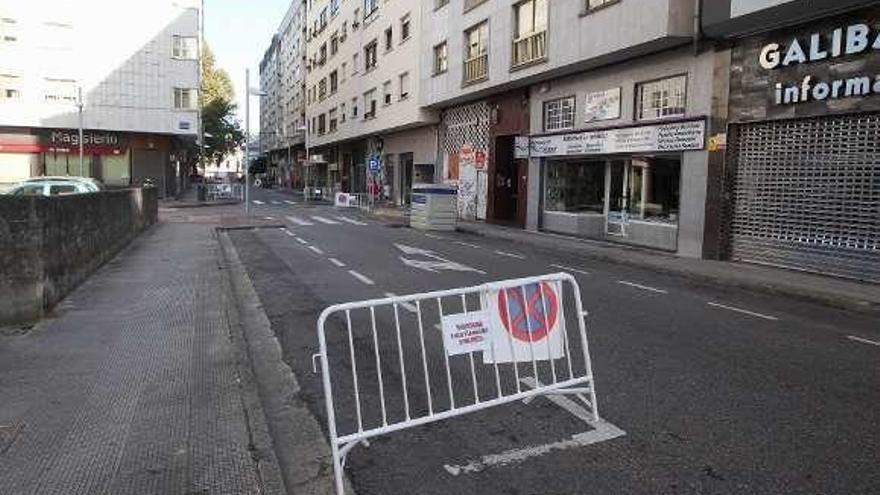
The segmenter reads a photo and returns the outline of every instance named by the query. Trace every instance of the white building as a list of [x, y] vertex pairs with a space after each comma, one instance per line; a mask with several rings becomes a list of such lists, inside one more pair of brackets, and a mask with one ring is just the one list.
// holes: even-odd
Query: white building
[[186, 175], [184, 142], [194, 142], [199, 132], [198, 96], [199, 78], [199, 2], [195, 0], [143, 0], [126, 2], [124, 7], [108, 0], [84, 0], [76, 2], [57, 0], [0, 0], [0, 183], [37, 175], [80, 175], [77, 94], [82, 93], [85, 159], [82, 173], [118, 186], [140, 183], [148, 179], [172, 193], [179, 176]]
[[431, 10], [432, 6], [406, 0], [376, 0], [354, 1], [325, 0], [313, 2], [308, 16], [307, 71], [307, 113], [311, 154], [320, 155], [323, 165], [315, 165], [317, 179], [324, 188], [355, 192], [370, 191], [401, 204], [409, 202], [408, 193], [413, 183], [433, 181], [436, 156], [436, 113], [426, 108], [423, 102], [420, 43], [426, 29], [423, 25], [423, 9]]

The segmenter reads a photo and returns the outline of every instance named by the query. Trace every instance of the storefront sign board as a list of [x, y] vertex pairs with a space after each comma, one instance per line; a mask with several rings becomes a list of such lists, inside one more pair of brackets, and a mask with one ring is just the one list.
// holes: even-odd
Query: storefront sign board
[[585, 122], [587, 123], [599, 121], [619, 119], [621, 111], [621, 88], [617, 87], [601, 91], [587, 93], [585, 103]]
[[675, 123], [584, 132], [531, 138], [531, 157], [539, 157], [625, 153], [666, 152], [701, 150], [705, 148], [706, 125], [704, 119]]
[[530, 138], [527, 136], [516, 136], [514, 139], [514, 159], [528, 159], [530, 151]]

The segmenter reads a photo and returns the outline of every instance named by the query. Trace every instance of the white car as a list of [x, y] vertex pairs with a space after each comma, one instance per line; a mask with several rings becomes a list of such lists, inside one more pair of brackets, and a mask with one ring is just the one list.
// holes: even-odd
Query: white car
[[6, 192], [6, 194], [16, 196], [51, 196], [73, 194], [79, 194], [95, 192], [105, 189], [102, 183], [92, 178], [80, 177], [35, 177], [21, 182]]

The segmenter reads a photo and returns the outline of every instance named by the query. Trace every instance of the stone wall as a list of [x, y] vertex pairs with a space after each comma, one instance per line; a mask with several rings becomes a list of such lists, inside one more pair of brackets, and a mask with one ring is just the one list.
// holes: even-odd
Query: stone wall
[[105, 191], [98, 193], [51, 197], [22, 197], [0, 196], [0, 325], [32, 321], [40, 318], [62, 298], [141, 232], [158, 221], [158, 201], [156, 188]]

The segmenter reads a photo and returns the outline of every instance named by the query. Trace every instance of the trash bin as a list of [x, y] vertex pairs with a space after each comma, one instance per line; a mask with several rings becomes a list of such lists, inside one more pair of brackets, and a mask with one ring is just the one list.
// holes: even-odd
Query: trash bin
[[412, 190], [412, 205], [410, 217], [410, 225], [413, 229], [439, 231], [452, 231], [456, 230], [457, 210], [457, 186], [430, 184], [414, 184]]

